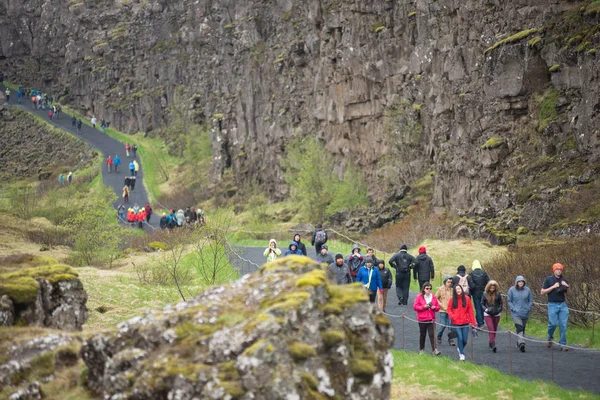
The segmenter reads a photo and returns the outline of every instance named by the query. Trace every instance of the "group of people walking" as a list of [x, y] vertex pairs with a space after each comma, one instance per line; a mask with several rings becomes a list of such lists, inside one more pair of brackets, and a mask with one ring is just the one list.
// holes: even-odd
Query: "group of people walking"
[[173, 209], [169, 210], [169, 214], [163, 213], [159, 223], [160, 229], [167, 229], [171, 230], [178, 227], [183, 227], [192, 228], [204, 225], [205, 221], [205, 212], [199, 207], [197, 208], [187, 206], [185, 211], [180, 208], [176, 213]]
[[139, 207], [138, 203], [135, 203], [134, 206], [129, 208], [125, 211], [125, 205], [121, 204], [118, 208], [118, 216], [120, 221], [129, 223], [131, 225], [137, 224], [137, 228], [143, 229], [143, 223], [145, 222], [149, 224], [153, 210], [148, 202], [144, 207]]
[[[408, 246], [402, 245], [399, 252], [390, 258], [389, 264], [396, 272], [395, 286], [399, 305], [408, 305], [411, 279], [419, 284], [419, 292], [413, 303], [420, 329], [420, 353], [424, 352], [426, 340], [428, 336], [433, 354], [439, 355], [438, 345], [442, 344], [444, 332], [447, 332], [449, 346], [456, 346], [460, 360], [465, 361], [465, 350], [469, 334], [475, 335], [483, 330], [487, 331], [490, 352], [497, 353], [496, 337], [501, 314], [506, 311], [500, 286], [497, 281], [491, 279], [478, 260], [473, 261], [469, 275], [463, 265], [458, 266], [455, 276], [446, 275], [441, 286], [434, 291], [432, 281], [435, 275], [435, 266], [424, 245], [418, 249], [419, 255], [415, 257], [408, 253]], [[362, 283], [372, 303], [378, 301], [379, 308], [386, 312], [388, 290], [392, 287], [393, 279], [391, 270], [385, 266], [385, 262], [376, 257], [371, 247], [363, 257], [359, 244], [353, 245], [351, 253], [345, 257], [340, 253], [329, 255], [326, 231], [319, 224], [313, 234], [311, 243], [317, 251], [317, 261], [327, 264], [327, 275], [330, 282], [336, 284]], [[560, 329], [560, 349], [567, 352], [566, 339], [568, 312], [565, 299], [570, 284], [563, 278], [564, 265], [557, 263], [552, 266], [552, 274], [542, 284], [541, 295], [548, 295], [548, 329], [547, 346], [552, 347], [556, 327]], [[533, 303], [533, 296], [524, 276], [517, 276], [514, 285], [506, 293], [506, 305], [511, 314], [517, 337], [517, 348], [525, 353], [525, 331]], [[300, 233], [295, 233], [284, 255], [307, 255], [305, 245], [301, 240]], [[264, 254], [268, 262], [276, 260], [283, 253], [272, 238]], [[439, 312], [439, 321], [435, 316]], [[436, 323], [439, 327], [435, 333]]]

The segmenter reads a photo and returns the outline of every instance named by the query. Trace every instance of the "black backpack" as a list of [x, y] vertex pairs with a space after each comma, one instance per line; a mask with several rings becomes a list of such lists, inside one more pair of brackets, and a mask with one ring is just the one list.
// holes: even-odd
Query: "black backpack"
[[403, 272], [404, 273], [409, 271], [410, 269], [410, 259], [407, 255], [406, 253], [402, 253], [398, 258], [398, 267], [397, 271], [399, 272]]

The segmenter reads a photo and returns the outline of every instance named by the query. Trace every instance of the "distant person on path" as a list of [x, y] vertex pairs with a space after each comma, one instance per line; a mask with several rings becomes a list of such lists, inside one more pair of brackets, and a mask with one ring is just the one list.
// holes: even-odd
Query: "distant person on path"
[[65, 184], [64, 183], [64, 175], [61, 173], [58, 178], [58, 183], [61, 185]]
[[281, 250], [277, 247], [277, 243], [275, 239], [271, 239], [269, 243], [269, 247], [265, 249], [264, 254], [268, 263], [276, 260], [281, 254]]
[[129, 203], [129, 187], [126, 185], [125, 185], [122, 190], [122, 195], [124, 203], [127, 204]]
[[284, 256], [293, 255], [303, 255], [302, 251], [298, 248], [298, 243], [294, 241], [293, 241], [291, 242], [290, 243], [288, 249], [285, 253]]
[[82, 120], [80, 119], [78, 119], [77, 124], [77, 128], [78, 134], [81, 134], [82, 132]]
[[354, 244], [352, 248], [351, 254], [346, 257], [345, 262], [348, 265], [353, 281], [357, 281], [357, 276], [360, 269], [364, 263], [364, 257], [360, 253], [361, 250], [358, 244]]
[[378, 291], [381, 295], [383, 291], [381, 276], [377, 268], [373, 266], [373, 259], [370, 257], [365, 257], [365, 265], [361, 267], [358, 273], [356, 278], [356, 282], [361, 282], [364, 286], [368, 293], [370, 302], [375, 303], [376, 298]]
[[441, 354], [437, 348], [434, 336], [435, 322], [436, 318], [435, 313], [440, 310], [440, 306], [436, 297], [432, 293], [432, 286], [429, 282], [425, 282], [422, 287], [420, 294], [418, 294], [414, 301], [413, 308], [416, 312], [420, 333], [420, 337], [419, 344], [420, 354], [424, 354], [425, 342], [426, 336], [429, 336], [430, 343], [432, 348], [432, 353], [437, 356]]
[[11, 93], [9, 88], [6, 88], [5, 94], [6, 96], [7, 103], [11, 102], [10, 101], [10, 95]]
[[145, 220], [147, 216], [146, 210], [143, 206], [139, 211], [138, 216], [138, 225], [139, 229], [143, 229], [143, 223]]
[[368, 248], [366, 257], [367, 256], [371, 257], [373, 260], [374, 265], [377, 266], [379, 262], [379, 260], [374, 254], [374, 249], [372, 248]]
[[67, 177], [67, 181], [69, 185], [72, 183], [73, 175], [72, 171], [71, 173], [70, 171]]
[[150, 221], [151, 216], [153, 211], [148, 201], [144, 207], [146, 215], [146, 222], [149, 223]]
[[452, 322], [453, 330], [456, 332], [457, 336], [459, 359], [461, 361], [465, 361], [464, 349], [468, 342], [469, 326], [475, 327], [476, 323], [470, 298], [465, 294], [461, 285], [454, 286], [452, 299], [449, 302], [447, 308], [450, 319]]
[[383, 290], [382, 293], [382, 301], [383, 299], [382, 309], [385, 313], [386, 310], [388, 291], [392, 287], [393, 279], [392, 273], [389, 269], [385, 267], [385, 262], [381, 259], [377, 259], [377, 267], [381, 276]]
[[167, 227], [168, 221], [166, 213], [163, 212], [162, 216], [159, 222], [159, 226], [161, 230], [163, 230]]
[[138, 148], [136, 144], [132, 144], [134, 145], [131, 148], [133, 153], [133, 157], [136, 158], [137, 154], [137, 150]]
[[96, 124], [97, 120], [95, 116], [95, 114], [91, 119], [91, 123], [93, 128], [96, 129]]
[[35, 95], [31, 97], [32, 108], [37, 109], [37, 98]]
[[203, 225], [205, 222], [205, 218], [204, 211], [200, 208], [199, 207], [196, 209], [197, 217], [197, 222], [201, 225]]
[[118, 173], [119, 171], [119, 166], [121, 162], [120, 158], [119, 158], [118, 154], [116, 154], [113, 160], [114, 168], [115, 168], [115, 172]]
[[294, 241], [297, 243], [298, 248], [302, 253], [305, 256], [307, 256], [307, 252], [305, 244], [302, 242], [301, 241], [301, 237], [299, 233], [295, 233], [293, 240]]
[[344, 261], [344, 256], [340, 253], [335, 254], [335, 262], [330, 264], [327, 270], [327, 277], [330, 283], [341, 284], [349, 284], [353, 282], [348, 266]]
[[407, 252], [407, 245], [401, 245], [399, 253], [395, 254], [389, 261], [390, 266], [396, 270], [396, 293], [398, 300], [398, 305], [408, 305], [409, 291], [411, 276], [411, 269], [413, 269], [416, 261], [414, 257]]
[[487, 327], [489, 339], [489, 347], [495, 354], [497, 350], [495, 340], [495, 338], [500, 319], [500, 315], [503, 310], [503, 303], [498, 284], [495, 280], [490, 280], [485, 287], [484, 294], [481, 299], [481, 305], [483, 309], [485, 322]]
[[101, 120], [101, 129], [103, 134], [105, 134], [106, 124], [105, 120], [104, 119], [103, 117]]
[[509, 289], [507, 296], [507, 305], [510, 310], [512, 319], [517, 333], [517, 346], [521, 352], [525, 352], [525, 344], [524, 337], [527, 323], [530, 311], [533, 305], [533, 297], [530, 289], [526, 286], [526, 282], [524, 276], [517, 276], [515, 280], [515, 285]]
[[111, 155], [110, 154], [107, 158], [106, 163], [108, 170], [109, 173], [112, 173], [113, 159]]
[[137, 213], [139, 212], [140, 208], [140, 207], [137, 202], [135, 202], [133, 207], [134, 213], [138, 214]]
[[72, 115], [71, 121], [73, 130], [74, 128], [75, 130], [76, 126], [77, 120], [74, 115], [73, 117]]
[[176, 217], [177, 215], [177, 223], [179, 227], [183, 226], [183, 225], [185, 221], [184, 211], [181, 209], [180, 208], [177, 212]]
[[333, 263], [334, 263], [334, 259], [328, 251], [328, 246], [324, 244], [321, 247], [320, 251], [317, 255], [317, 262], [322, 263], [329, 265]]
[[566, 304], [566, 297], [569, 287], [568, 281], [563, 277], [564, 267], [561, 263], [555, 263], [552, 267], [553, 274], [544, 280], [543, 287], [541, 291], [541, 295], [548, 295], [548, 330], [547, 347], [551, 348], [553, 343], [554, 333], [558, 326], [560, 330], [560, 336], [559, 343], [561, 346], [561, 351], [568, 351], [566, 338], [569, 310]]
[[137, 180], [135, 176], [130, 176], [129, 178], [129, 182], [131, 191], [135, 191], [136, 181]]
[[126, 143], [125, 146], [126, 156], [129, 157], [130, 155], [130, 153], [131, 147], [129, 143]]
[[20, 90], [17, 92], [18, 104], [22, 104], [22, 98], [23, 94], [22, 90]]
[[487, 285], [490, 279], [487, 273], [482, 269], [481, 264], [478, 260], [474, 260], [472, 264], [472, 270], [468, 277], [467, 277], [470, 290], [470, 294], [474, 303], [475, 309], [476, 320], [479, 328], [483, 328], [484, 324], [484, 314], [482, 306], [482, 298]]
[[132, 176], [134, 176], [135, 169], [135, 165], [133, 161], [132, 160], [129, 164], [129, 169], [131, 177]]
[[119, 221], [125, 221], [125, 208], [124, 204], [120, 204], [117, 211], [118, 211], [118, 215]]
[[168, 218], [168, 228], [171, 230], [177, 226], [178, 226], [178, 221], [173, 209], [171, 209], [167, 218]]
[[327, 236], [327, 232], [323, 229], [322, 224], [318, 223], [312, 237], [311, 244], [311, 245], [315, 246], [315, 248], [317, 255], [320, 254], [321, 250], [321, 246], [325, 244], [326, 243], [328, 238]]
[[52, 121], [53, 121], [54, 115], [53, 111], [50, 109], [48, 113], [49, 120]]
[[413, 272], [414, 276], [414, 280], [419, 282], [419, 286], [421, 289], [424, 283], [434, 279], [435, 275], [434, 264], [431, 258], [427, 255], [425, 246], [421, 246], [419, 249], [419, 254], [415, 260], [415, 266]]
[[[449, 275], [445, 275], [443, 285], [438, 288], [435, 295], [440, 305], [440, 325], [437, 332], [437, 343], [441, 345], [444, 331], [446, 327], [451, 325], [451, 322], [449, 318], [447, 308], [448, 304], [452, 298], [453, 293], [452, 284], [452, 277]], [[450, 333], [452, 329], [448, 327], [448, 344], [451, 346], [455, 345], [453, 339], [450, 338]]]
[[139, 171], [139, 165], [137, 161], [135, 160], [133, 160], [134, 168], [134, 176], [138, 177], [137, 176]]
[[466, 274], [466, 269], [463, 265], [459, 265], [457, 269], [457, 274], [453, 279], [453, 287], [459, 284], [462, 288], [464, 293], [468, 296], [469, 296], [469, 282], [468, 277]]
[[62, 114], [62, 108], [60, 104], [57, 104], [56, 106], [55, 115], [56, 119], [60, 119], [60, 115]]

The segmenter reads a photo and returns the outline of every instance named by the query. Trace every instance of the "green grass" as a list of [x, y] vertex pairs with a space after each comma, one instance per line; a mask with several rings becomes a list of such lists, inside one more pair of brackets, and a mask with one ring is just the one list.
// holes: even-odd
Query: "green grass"
[[528, 381], [522, 380], [516, 376], [505, 374], [493, 368], [475, 365], [469, 362], [463, 363], [444, 357], [421, 356], [416, 353], [393, 350], [394, 364], [391, 398], [426, 398], [495, 399], [600, 399], [597, 395], [582, 391], [571, 391], [560, 388], [554, 384], [540, 381]]

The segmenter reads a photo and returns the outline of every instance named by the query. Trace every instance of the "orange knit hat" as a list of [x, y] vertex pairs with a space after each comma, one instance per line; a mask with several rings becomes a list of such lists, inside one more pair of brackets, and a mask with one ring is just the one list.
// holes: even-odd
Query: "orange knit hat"
[[562, 270], [563, 271], [564, 271], [564, 267], [563, 265], [559, 263], [555, 263], [554, 265], [553, 263], [552, 270], [553, 272], [557, 270], [558, 269]]

